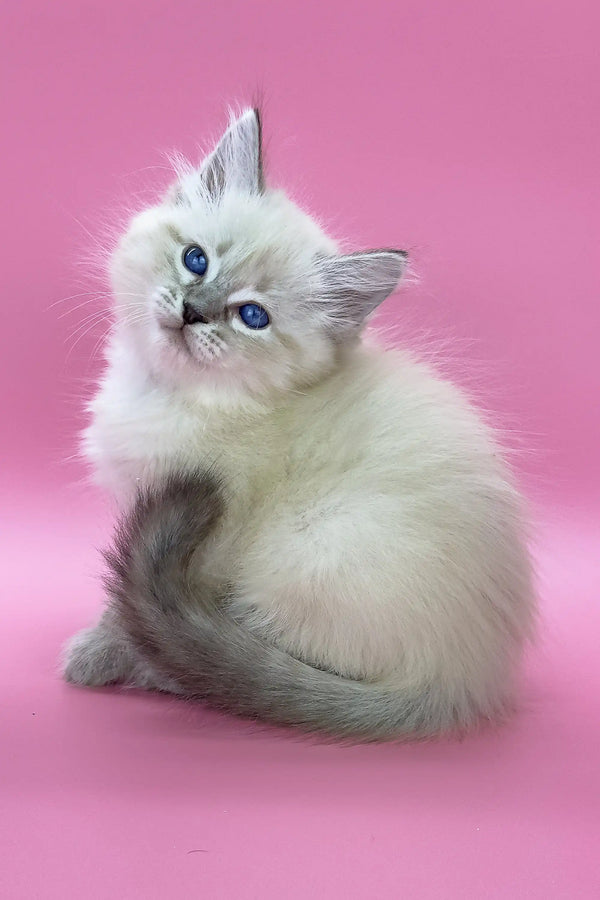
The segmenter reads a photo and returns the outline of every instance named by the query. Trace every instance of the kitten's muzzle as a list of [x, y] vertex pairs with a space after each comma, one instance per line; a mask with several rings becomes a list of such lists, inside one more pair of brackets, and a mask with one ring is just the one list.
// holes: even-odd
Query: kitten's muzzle
[[191, 325], [198, 323], [207, 324], [209, 320], [198, 311], [188, 300], [183, 303], [183, 311], [182, 316], [184, 324]]

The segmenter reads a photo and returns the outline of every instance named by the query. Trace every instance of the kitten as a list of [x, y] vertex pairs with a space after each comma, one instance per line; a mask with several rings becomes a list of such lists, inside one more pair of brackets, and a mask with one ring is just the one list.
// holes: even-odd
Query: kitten
[[376, 307], [396, 289], [406, 267], [406, 253], [391, 249], [343, 255], [310, 217], [263, 181], [259, 113], [250, 109], [235, 120], [198, 170], [183, 167], [173, 188], [161, 203], [134, 218], [111, 259], [116, 321], [107, 351], [108, 367], [91, 409], [94, 418], [83, 439], [99, 481], [116, 495], [124, 515], [108, 557], [109, 605], [99, 624], [75, 637], [68, 648], [65, 676], [71, 682], [93, 685], [121, 682], [174, 692], [246, 716], [339, 736], [367, 739], [423, 737], [467, 728], [482, 718], [498, 718], [511, 704], [516, 664], [533, 625], [534, 603], [519, 498], [492, 434], [459, 390], [404, 352], [375, 349], [363, 340], [363, 324]]

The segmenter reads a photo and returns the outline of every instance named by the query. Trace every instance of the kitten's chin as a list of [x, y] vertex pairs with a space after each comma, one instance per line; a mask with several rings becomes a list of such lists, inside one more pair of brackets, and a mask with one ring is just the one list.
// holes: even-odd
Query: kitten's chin
[[216, 385], [228, 380], [223, 363], [226, 352], [223, 342], [214, 335], [204, 335], [191, 328], [161, 328], [152, 335], [150, 344], [145, 351], [155, 378], [175, 389], [180, 388], [185, 389], [196, 387], [202, 383]]

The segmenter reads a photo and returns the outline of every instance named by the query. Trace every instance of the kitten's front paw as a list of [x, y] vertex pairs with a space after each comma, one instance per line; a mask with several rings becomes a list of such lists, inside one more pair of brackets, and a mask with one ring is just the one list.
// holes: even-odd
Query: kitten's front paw
[[66, 681], [77, 684], [91, 686], [100, 686], [124, 681], [131, 669], [131, 662], [129, 650], [125, 642], [100, 625], [80, 631], [70, 640], [65, 648], [63, 674]]

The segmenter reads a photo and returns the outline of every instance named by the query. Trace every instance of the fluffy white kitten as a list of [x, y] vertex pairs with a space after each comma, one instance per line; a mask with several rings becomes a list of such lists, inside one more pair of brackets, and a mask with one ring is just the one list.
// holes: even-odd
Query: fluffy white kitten
[[173, 691], [243, 715], [336, 735], [370, 739], [423, 736], [467, 728], [480, 718], [497, 718], [511, 704], [516, 663], [532, 628], [533, 606], [530, 565], [524, 542], [519, 498], [491, 433], [459, 390], [407, 354], [368, 347], [361, 337], [366, 318], [399, 285], [407, 254], [389, 249], [343, 255], [310, 217], [263, 182], [259, 115], [248, 109], [229, 129], [199, 169], [184, 169], [165, 201], [134, 218], [111, 260], [117, 321], [107, 350], [108, 367], [91, 408], [94, 418], [83, 443], [100, 481], [116, 495], [125, 514], [108, 559], [110, 604], [99, 624], [71, 640], [65, 672], [67, 680], [88, 685], [124, 682]]

